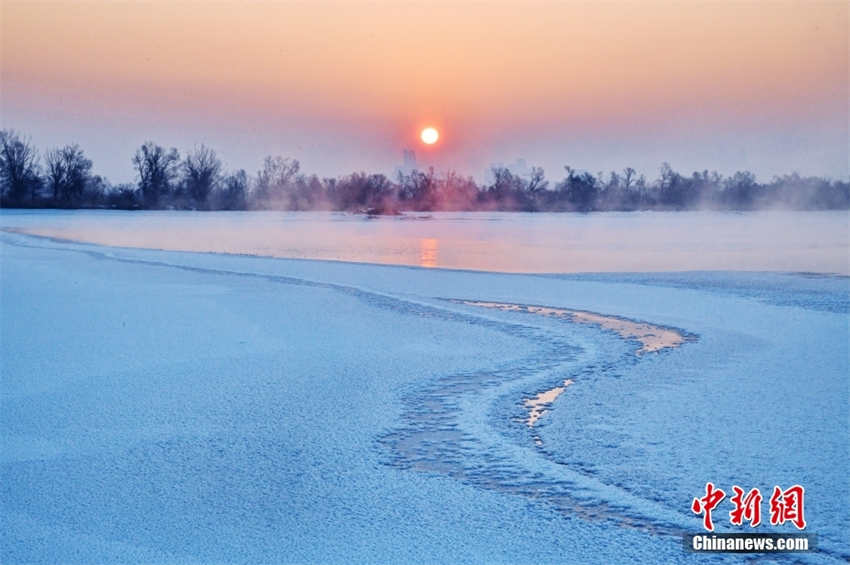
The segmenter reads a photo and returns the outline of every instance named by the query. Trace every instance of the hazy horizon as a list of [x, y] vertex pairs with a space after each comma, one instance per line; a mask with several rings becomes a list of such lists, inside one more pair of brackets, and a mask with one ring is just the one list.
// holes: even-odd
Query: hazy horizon
[[[361, 170], [391, 173], [401, 162], [404, 147], [415, 150], [419, 164], [481, 177], [491, 164], [510, 164], [520, 158], [544, 168], [549, 178], [562, 178], [564, 164], [593, 172], [630, 166], [652, 178], [665, 160], [681, 171], [715, 169], [724, 174], [747, 168], [763, 179], [794, 171], [843, 179], [848, 176], [848, 6], [844, 3], [680, 4], [479, 3], [456, 6], [446, 3], [193, 4], [29, 3], [2, 2], [2, 126], [28, 134], [39, 149], [78, 142], [95, 164], [95, 171], [118, 183], [134, 180], [131, 155], [146, 139], [184, 151], [202, 143], [217, 149], [228, 169], [258, 170], [265, 155], [278, 154], [298, 159], [305, 171], [334, 176]], [[425, 124], [440, 128], [441, 141], [426, 148], [416, 137]]]

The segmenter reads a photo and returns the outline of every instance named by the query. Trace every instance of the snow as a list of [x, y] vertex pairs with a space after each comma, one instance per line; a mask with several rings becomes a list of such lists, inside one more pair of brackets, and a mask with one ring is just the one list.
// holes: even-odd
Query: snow
[[[3, 563], [542, 563], [694, 562], [682, 548], [681, 532], [699, 533], [701, 521], [689, 508], [709, 480], [729, 492], [733, 484], [769, 493], [774, 484], [806, 486], [806, 516], [821, 551], [794, 557], [808, 563], [841, 563], [850, 557], [848, 380], [848, 278], [771, 273], [691, 273], [536, 276], [106, 247], [0, 232], [0, 355], [2, 359], [0, 479]], [[691, 337], [677, 347], [635, 355], [640, 343], [594, 324], [520, 311], [476, 307], [463, 301], [543, 306], [680, 330]], [[530, 428], [526, 400], [565, 383], [571, 381]], [[700, 562], [741, 562], [739, 555], [700, 555]], [[714, 520], [729, 532], [726, 502]]]

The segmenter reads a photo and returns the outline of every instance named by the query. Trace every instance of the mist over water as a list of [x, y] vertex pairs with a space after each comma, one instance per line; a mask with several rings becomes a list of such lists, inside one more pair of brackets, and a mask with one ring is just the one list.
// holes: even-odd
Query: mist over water
[[575, 214], [470, 212], [421, 214], [366, 219], [360, 215], [326, 212], [224, 212], [3, 210], [0, 214], [0, 227], [26, 233], [114, 246], [406, 265], [425, 267], [533, 273], [685, 271], [690, 270], [753, 270], [850, 274], [850, 215], [846, 211], [676, 212], [646, 212]]

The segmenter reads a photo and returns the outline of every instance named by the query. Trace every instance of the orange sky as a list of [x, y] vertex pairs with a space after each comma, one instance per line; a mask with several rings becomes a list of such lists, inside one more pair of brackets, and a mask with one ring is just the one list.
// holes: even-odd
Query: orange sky
[[[801, 168], [811, 164], [830, 174], [846, 174], [847, 127], [848, 71], [848, 3], [541, 2], [411, 3], [398, 2], [222, 3], [191, 2], [115, 3], [2, 3], [2, 48], [3, 124], [32, 134], [35, 142], [57, 143], [70, 136], [97, 158], [122, 161], [114, 170], [129, 169], [129, 155], [111, 155], [105, 145], [128, 151], [149, 136], [166, 145], [212, 144], [239, 166], [254, 167], [247, 153], [284, 152], [329, 173], [355, 168], [391, 167], [405, 145], [414, 147], [423, 161], [477, 173], [489, 163], [522, 157], [552, 166], [618, 167], [661, 159], [721, 168], [737, 167], [734, 150], [728, 155], [715, 148], [727, 139], [739, 139], [744, 165], [768, 170], [797, 157]], [[442, 128], [442, 140], [430, 153], [417, 142], [418, 127], [428, 122]], [[120, 131], [127, 142], [106, 143]], [[590, 164], [569, 160], [572, 155], [584, 157]]]

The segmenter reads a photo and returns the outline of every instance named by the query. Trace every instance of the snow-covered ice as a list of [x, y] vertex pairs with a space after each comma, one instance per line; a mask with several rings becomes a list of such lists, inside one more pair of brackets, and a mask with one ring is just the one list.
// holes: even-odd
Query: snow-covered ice
[[[701, 521], [689, 508], [709, 480], [723, 488], [805, 485], [807, 530], [817, 534], [818, 552], [793, 557], [807, 563], [841, 563], [850, 558], [850, 482], [848, 278], [805, 274], [713, 272], [537, 276], [109, 247], [0, 232], [1, 471], [2, 521], [0, 560], [4, 563], [693, 563], [697, 557], [682, 550], [681, 532], [699, 533]], [[677, 332], [688, 339], [659, 351], [642, 352], [639, 338], [567, 316], [535, 316], [526, 306], [543, 306]], [[531, 427], [526, 401], [561, 387]], [[739, 531], [728, 524], [726, 503], [715, 512], [719, 531]], [[699, 562], [741, 562], [740, 555], [699, 555]], [[481, 308], [476, 302], [519, 305], [524, 308]]]

